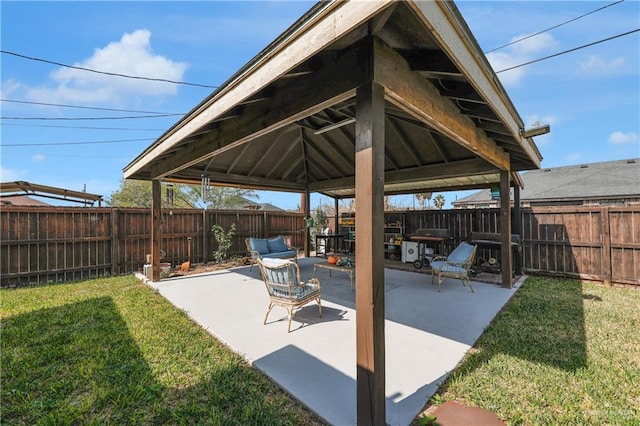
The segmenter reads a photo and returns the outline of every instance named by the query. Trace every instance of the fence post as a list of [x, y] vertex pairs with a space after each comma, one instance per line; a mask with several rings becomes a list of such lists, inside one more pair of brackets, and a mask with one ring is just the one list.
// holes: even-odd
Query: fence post
[[603, 284], [607, 285], [611, 285], [612, 275], [612, 262], [610, 222], [610, 218], [609, 216], [610, 212], [609, 207], [604, 207], [600, 209], [602, 228], [601, 242], [602, 240], [603, 275]]
[[203, 227], [202, 236], [203, 242], [202, 241], [203, 258], [203, 264], [208, 264], [208, 255], [209, 251], [208, 242], [208, 235], [210, 231], [209, 216], [206, 207], [203, 211]]
[[268, 233], [267, 224], [268, 220], [267, 219], [267, 211], [263, 212], [263, 237], [266, 238], [268, 237]]
[[110, 213], [111, 219], [111, 275], [118, 275], [120, 272], [119, 241], [119, 230], [118, 226], [119, 222], [119, 213], [117, 208], [112, 208]]

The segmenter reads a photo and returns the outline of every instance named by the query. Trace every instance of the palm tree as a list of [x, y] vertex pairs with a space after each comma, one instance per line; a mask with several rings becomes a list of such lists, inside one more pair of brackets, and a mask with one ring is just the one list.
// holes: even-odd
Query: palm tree
[[428, 204], [428, 200], [430, 200], [432, 195], [432, 193], [416, 193], [415, 196], [419, 203], [421, 209], [424, 210]]
[[446, 201], [444, 196], [441, 194], [439, 194], [435, 196], [434, 200], [434, 204], [437, 209], [442, 209]]

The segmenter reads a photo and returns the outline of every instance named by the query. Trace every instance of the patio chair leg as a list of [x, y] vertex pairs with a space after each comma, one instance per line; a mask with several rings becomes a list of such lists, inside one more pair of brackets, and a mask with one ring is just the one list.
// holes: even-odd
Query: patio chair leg
[[319, 312], [319, 317], [322, 317], [322, 309], [321, 300], [318, 296], [317, 301]]
[[270, 312], [274, 305], [270, 302], [263, 324], [266, 324], [268, 316]]
[[431, 279], [432, 277], [431, 281], [431, 284], [434, 285], [434, 273], [432, 269], [432, 274]]
[[288, 332], [290, 332], [292, 316], [293, 316], [293, 309], [294, 308], [290, 307], [286, 309], [288, 309], [289, 316], [288, 325]]
[[438, 284], [438, 292], [442, 292], [441, 291], [442, 275], [438, 275], [439, 279]]
[[464, 285], [464, 281], [466, 280], [470, 288], [472, 293], [475, 293], [473, 287], [472, 287], [469, 279], [467, 278], [469, 277], [465, 277], [462, 281], [463, 281], [463, 285]]

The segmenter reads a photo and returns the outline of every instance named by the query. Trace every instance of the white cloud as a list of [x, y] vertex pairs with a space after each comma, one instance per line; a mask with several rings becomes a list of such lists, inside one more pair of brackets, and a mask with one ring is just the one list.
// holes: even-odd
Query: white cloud
[[4, 167], [0, 166], [0, 182], [10, 182], [24, 179], [22, 177], [24, 173], [22, 171], [15, 169], [8, 169]]
[[1, 85], [0, 92], [3, 99], [10, 98], [12, 94], [18, 91], [23, 88], [22, 84], [12, 79], [9, 79]]
[[622, 57], [617, 57], [613, 59], [607, 60], [597, 55], [590, 55], [588, 60], [584, 62], [580, 62], [579, 64], [582, 71], [598, 73], [607, 73], [624, 67], [625, 63], [625, 59]]
[[570, 164], [575, 164], [581, 162], [582, 158], [584, 157], [583, 153], [570, 153], [566, 158], [566, 162]]
[[[494, 70], [498, 71], [522, 64], [537, 58], [540, 53], [556, 47], [557, 43], [549, 33], [543, 33], [515, 43], [498, 52], [491, 52], [486, 55]], [[501, 82], [506, 86], [515, 86], [523, 79], [526, 73], [526, 66], [499, 73], [498, 76]], [[514, 37], [509, 41], [513, 42], [519, 40], [528, 35], [519, 35]]]
[[[519, 56], [530, 56], [556, 47], [557, 43], [549, 33], [542, 33], [533, 37], [517, 42], [510, 46], [512, 53]], [[511, 42], [517, 41], [529, 35], [524, 34], [512, 38]]]
[[634, 132], [626, 132], [615, 131], [609, 135], [608, 139], [608, 143], [616, 145], [625, 144], [630, 144], [637, 143], [639, 139], [638, 138], [638, 134]]
[[42, 154], [36, 154], [31, 157], [32, 161], [37, 162], [44, 162], [45, 160], [45, 156]]
[[[512, 67], [521, 63], [518, 57], [502, 52], [490, 52], [486, 56], [495, 71], [498, 71]], [[524, 67], [521, 67], [498, 74], [500, 81], [506, 86], [514, 86], [518, 84], [520, 80], [524, 77], [525, 71]]]
[[[134, 96], [156, 96], [171, 95], [177, 93], [177, 85], [168, 83], [126, 78], [101, 74], [70, 68], [59, 68], [50, 74], [56, 84], [55, 88], [46, 87], [30, 88], [27, 92], [27, 98], [33, 101], [48, 102], [67, 102], [84, 103], [115, 102]], [[144, 29], [124, 34], [119, 41], [110, 43], [104, 48], [96, 49], [91, 57], [72, 65], [79, 67], [97, 70], [111, 73], [181, 81], [187, 67], [186, 63], [173, 61], [163, 56], [154, 54], [150, 45], [151, 32]]]

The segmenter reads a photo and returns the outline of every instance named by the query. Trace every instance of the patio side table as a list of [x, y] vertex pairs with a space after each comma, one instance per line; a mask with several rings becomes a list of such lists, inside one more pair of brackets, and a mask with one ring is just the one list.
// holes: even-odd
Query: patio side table
[[355, 271], [355, 267], [345, 266], [340, 266], [326, 262], [323, 262], [314, 264], [313, 277], [315, 277], [316, 271], [318, 268], [325, 269], [329, 270], [330, 277], [332, 276], [331, 274], [333, 270], [346, 273], [349, 276], [350, 280], [351, 289], [354, 290], [353, 277]]

